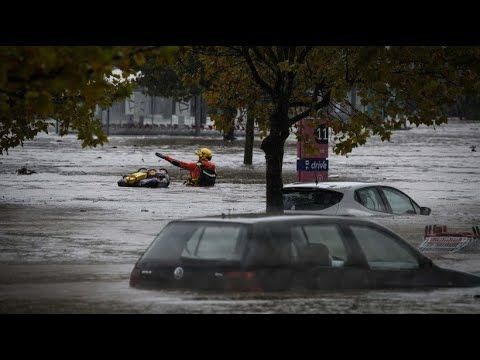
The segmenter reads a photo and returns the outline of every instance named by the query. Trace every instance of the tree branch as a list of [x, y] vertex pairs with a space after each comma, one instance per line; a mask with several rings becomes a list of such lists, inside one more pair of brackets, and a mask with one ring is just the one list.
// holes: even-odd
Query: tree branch
[[266, 66], [275, 74], [278, 76], [278, 70], [276, 62], [269, 61], [261, 52], [257, 47], [252, 47], [252, 51], [254, 52], [256, 57]]
[[291, 108], [300, 107], [308, 107], [312, 104], [311, 102], [301, 101], [293, 101], [289, 103], [289, 107]]
[[266, 52], [268, 56], [269, 56], [272, 62], [276, 64], [277, 62], [278, 64], [279, 60], [277, 56], [274, 51], [273, 51], [271, 47], [266, 47]]
[[312, 47], [310, 46], [305, 46], [305, 47], [301, 53], [300, 54], [298, 58], [298, 63], [303, 63], [305, 61], [307, 54], [311, 51]]
[[[292, 72], [290, 71], [287, 75], [286, 93], [288, 98], [290, 98], [290, 96], [293, 90], [294, 81], [296, 74], [296, 72]], [[291, 64], [295, 63], [296, 47], [290, 47], [289, 49], [288, 60], [290, 64]], [[297, 63], [302, 63], [304, 59], [300, 59], [300, 56]]]
[[262, 89], [268, 93], [272, 98], [272, 99], [275, 98], [275, 94], [273, 88], [267, 83], [262, 79], [257, 70], [249, 53], [249, 51], [248, 47], [243, 47], [243, 55], [249, 67], [253, 77], [256, 82], [260, 85]]
[[312, 110], [317, 111], [323, 107], [327, 106], [330, 102], [331, 98], [331, 94], [330, 89], [325, 95], [322, 100], [313, 106], [313, 108], [307, 110], [289, 119], [289, 127], [293, 125], [300, 120], [306, 117], [310, 114]]
[[317, 83], [315, 84], [315, 88], [312, 95], [312, 101], [308, 102], [304, 101], [293, 101], [289, 103], [289, 107], [299, 107], [303, 106], [306, 107], [310, 107], [314, 102], [318, 100], [318, 98], [319, 92], [322, 86], [326, 86], [325, 85], [323, 81], [319, 83]]

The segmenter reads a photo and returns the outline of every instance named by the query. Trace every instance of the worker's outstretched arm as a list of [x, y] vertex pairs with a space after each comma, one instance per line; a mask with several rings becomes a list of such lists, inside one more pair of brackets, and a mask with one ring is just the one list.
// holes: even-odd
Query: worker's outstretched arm
[[173, 165], [187, 170], [191, 170], [195, 169], [196, 165], [196, 163], [194, 162], [185, 162], [177, 160], [169, 156], [159, 153], [155, 153], [155, 155], [169, 162]]

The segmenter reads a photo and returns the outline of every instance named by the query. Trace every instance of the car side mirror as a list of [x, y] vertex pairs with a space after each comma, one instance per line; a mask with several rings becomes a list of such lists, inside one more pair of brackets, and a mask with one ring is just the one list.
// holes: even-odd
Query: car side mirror
[[420, 214], [423, 215], [430, 215], [431, 211], [431, 209], [427, 207], [421, 207], [420, 210]]

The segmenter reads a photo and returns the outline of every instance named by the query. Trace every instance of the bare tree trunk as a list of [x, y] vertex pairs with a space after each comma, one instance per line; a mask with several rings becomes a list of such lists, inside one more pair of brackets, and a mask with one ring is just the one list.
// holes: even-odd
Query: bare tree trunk
[[194, 98], [195, 104], [195, 136], [199, 136], [200, 135], [201, 117], [202, 116], [201, 101], [200, 96], [196, 95]]
[[270, 134], [262, 141], [261, 148], [265, 153], [266, 161], [266, 212], [270, 214], [283, 214], [284, 210], [283, 205], [283, 197], [282, 192], [283, 186], [282, 171], [284, 152], [284, 145], [289, 133], [289, 129], [281, 130], [279, 124], [283, 124], [287, 123], [278, 118], [284, 116], [288, 117], [288, 113], [277, 115], [272, 115]]
[[246, 129], [246, 134], [244, 152], [244, 164], [247, 165], [252, 165], [253, 156], [254, 134], [254, 118], [253, 116], [249, 116], [248, 112], [247, 114]]
[[[235, 133], [234, 135], [235, 130], [234, 126], [235, 125], [231, 124], [229, 130], [224, 133], [223, 137], [224, 141], [234, 141], [235, 139]], [[231, 122], [233, 123], [233, 121]]]
[[208, 112], [207, 104], [206, 100], [202, 97], [200, 97], [201, 101], [201, 124], [204, 125], [206, 124], [207, 118], [207, 110]]
[[106, 127], [106, 135], [109, 136], [110, 134], [110, 108], [111, 107], [107, 108], [107, 112]]
[[223, 131], [223, 137], [224, 141], [231, 141], [235, 140], [235, 120], [237, 112], [237, 109], [235, 108], [230, 107], [230, 108], [223, 110], [225, 111], [224, 115], [228, 120], [228, 128]]

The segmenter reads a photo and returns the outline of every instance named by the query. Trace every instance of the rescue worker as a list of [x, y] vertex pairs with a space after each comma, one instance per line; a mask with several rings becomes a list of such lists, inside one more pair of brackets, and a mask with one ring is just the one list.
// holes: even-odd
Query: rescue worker
[[188, 186], [199, 186], [203, 187], [210, 186], [214, 186], [216, 178], [216, 169], [215, 165], [212, 161], [211, 163], [212, 153], [208, 148], [201, 148], [195, 151], [195, 153], [198, 157], [198, 162], [185, 162], [174, 159], [172, 157], [159, 153], [155, 153], [155, 155], [169, 162], [173, 165], [190, 171], [189, 176], [185, 183]]

